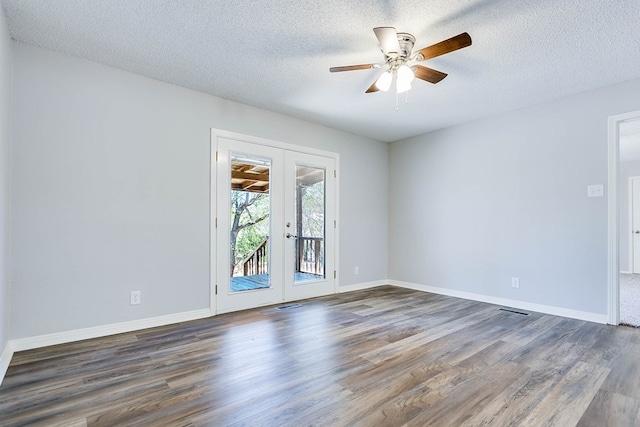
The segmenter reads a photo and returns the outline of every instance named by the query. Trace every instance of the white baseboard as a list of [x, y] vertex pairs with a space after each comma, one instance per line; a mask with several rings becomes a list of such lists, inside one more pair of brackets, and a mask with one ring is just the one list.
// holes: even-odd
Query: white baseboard
[[388, 283], [394, 286], [460, 298], [520, 309], [570, 318], [603, 324], [607, 324], [608, 318], [607, 314], [601, 314], [581, 311], [521, 301], [489, 296], [468, 292], [455, 290], [433, 286], [424, 285], [406, 282], [390, 280]]
[[620, 274], [632, 274], [632, 272], [630, 271], [620, 271]]
[[11, 345], [11, 342], [7, 342], [0, 358], [0, 386], [3, 381], [7, 371], [14, 352]]
[[138, 320], [63, 332], [18, 339], [12, 340], [9, 342], [11, 350], [14, 352], [61, 344], [88, 339], [101, 337], [155, 327], [204, 318], [212, 316], [209, 308]]
[[373, 288], [386, 285], [390, 283], [386, 280], [381, 280], [377, 281], [364, 282], [350, 285], [343, 285], [338, 287], [338, 293], [342, 293]]
[[[67, 343], [87, 339], [96, 338], [187, 321], [210, 317], [212, 312], [208, 309], [202, 309], [187, 312], [89, 328], [11, 340], [7, 343], [0, 357], [0, 384], [2, 383], [14, 352]], [[377, 281], [365, 282], [350, 285], [339, 286], [338, 293], [348, 292], [373, 288], [388, 285], [460, 298], [554, 315], [599, 323], [606, 324], [608, 319], [607, 315], [581, 311], [502, 298], [432, 286], [392, 280], [381, 280]]]

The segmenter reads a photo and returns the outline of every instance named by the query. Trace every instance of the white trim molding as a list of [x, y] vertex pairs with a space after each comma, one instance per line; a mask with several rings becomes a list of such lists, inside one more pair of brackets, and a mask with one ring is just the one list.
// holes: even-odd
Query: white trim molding
[[88, 339], [101, 337], [150, 328], [199, 319], [210, 317], [210, 309], [203, 309], [132, 321], [75, 330], [12, 340], [9, 343], [10, 349], [14, 352], [67, 343]]
[[8, 342], [5, 347], [0, 358], [0, 386], [4, 379], [12, 358], [14, 352], [11, 345], [11, 342]]
[[581, 320], [603, 324], [607, 324], [607, 315], [576, 310], [521, 301], [489, 296], [485, 295], [433, 286], [390, 280], [389, 284], [400, 287], [454, 297], [498, 305], [547, 314]]
[[338, 288], [337, 293], [342, 293], [361, 290], [368, 289], [388, 285], [390, 281], [384, 280], [364, 282], [348, 285], [340, 285]]
[[220, 137], [233, 140], [245, 142], [282, 149], [292, 151], [332, 158], [339, 158], [339, 153], [332, 152], [313, 148], [279, 141], [241, 133], [215, 128], [211, 128], [211, 144], [215, 147], [217, 144], [217, 139]]

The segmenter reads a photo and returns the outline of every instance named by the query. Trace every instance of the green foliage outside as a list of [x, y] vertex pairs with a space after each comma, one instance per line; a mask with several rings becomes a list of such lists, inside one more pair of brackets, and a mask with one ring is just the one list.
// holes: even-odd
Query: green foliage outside
[[324, 181], [321, 181], [309, 187], [302, 187], [302, 236], [305, 237], [311, 237], [324, 238], [324, 217], [325, 213], [324, 186]]
[[269, 194], [248, 192], [244, 191], [231, 191], [231, 271], [237, 276], [235, 273], [236, 267], [250, 255], [269, 234], [269, 220], [268, 222], [270, 198]]

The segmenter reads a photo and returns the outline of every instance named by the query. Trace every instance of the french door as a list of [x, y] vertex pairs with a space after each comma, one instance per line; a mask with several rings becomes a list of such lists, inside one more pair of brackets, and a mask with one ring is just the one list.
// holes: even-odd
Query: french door
[[295, 300], [334, 293], [335, 213], [334, 203], [335, 197], [335, 160], [330, 158], [292, 151], [285, 151], [284, 203], [285, 209], [285, 242], [284, 263], [285, 273], [284, 282], [285, 286], [284, 293], [286, 300]]
[[316, 155], [229, 138], [217, 137], [216, 142], [216, 260], [216, 309], [221, 313], [334, 293], [335, 287], [334, 260], [335, 244], [335, 158]]

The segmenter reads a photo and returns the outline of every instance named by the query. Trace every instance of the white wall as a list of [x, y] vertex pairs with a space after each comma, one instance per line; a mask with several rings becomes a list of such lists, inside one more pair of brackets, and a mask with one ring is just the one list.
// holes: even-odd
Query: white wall
[[[264, 110], [254, 108], [20, 43], [14, 43], [14, 99], [12, 163], [13, 240], [12, 338], [21, 338], [207, 308], [209, 303], [209, 171], [210, 128], [218, 128], [340, 153], [340, 285], [382, 280], [387, 278], [388, 176], [388, 145]], [[128, 305], [129, 290], [142, 290], [143, 305], [133, 307]], [[360, 265], [360, 276], [353, 276], [354, 265]]]
[[631, 232], [629, 221], [629, 178], [633, 176], [640, 176], [640, 161], [629, 161], [619, 163], [619, 248], [620, 272], [630, 272], [629, 255], [629, 248]]
[[[10, 168], [10, 109], [11, 65], [11, 41], [3, 9], [0, 6], [0, 355], [5, 348], [10, 336], [10, 276], [9, 272], [10, 260]], [[2, 372], [0, 372], [0, 380], [2, 377]]]
[[[390, 152], [390, 278], [420, 285], [438, 286], [448, 289], [599, 314], [607, 313], [607, 198], [586, 198], [588, 184], [607, 184], [607, 116], [640, 109], [640, 81], [631, 81], [393, 143]], [[520, 277], [520, 289], [511, 288], [511, 276]]]

